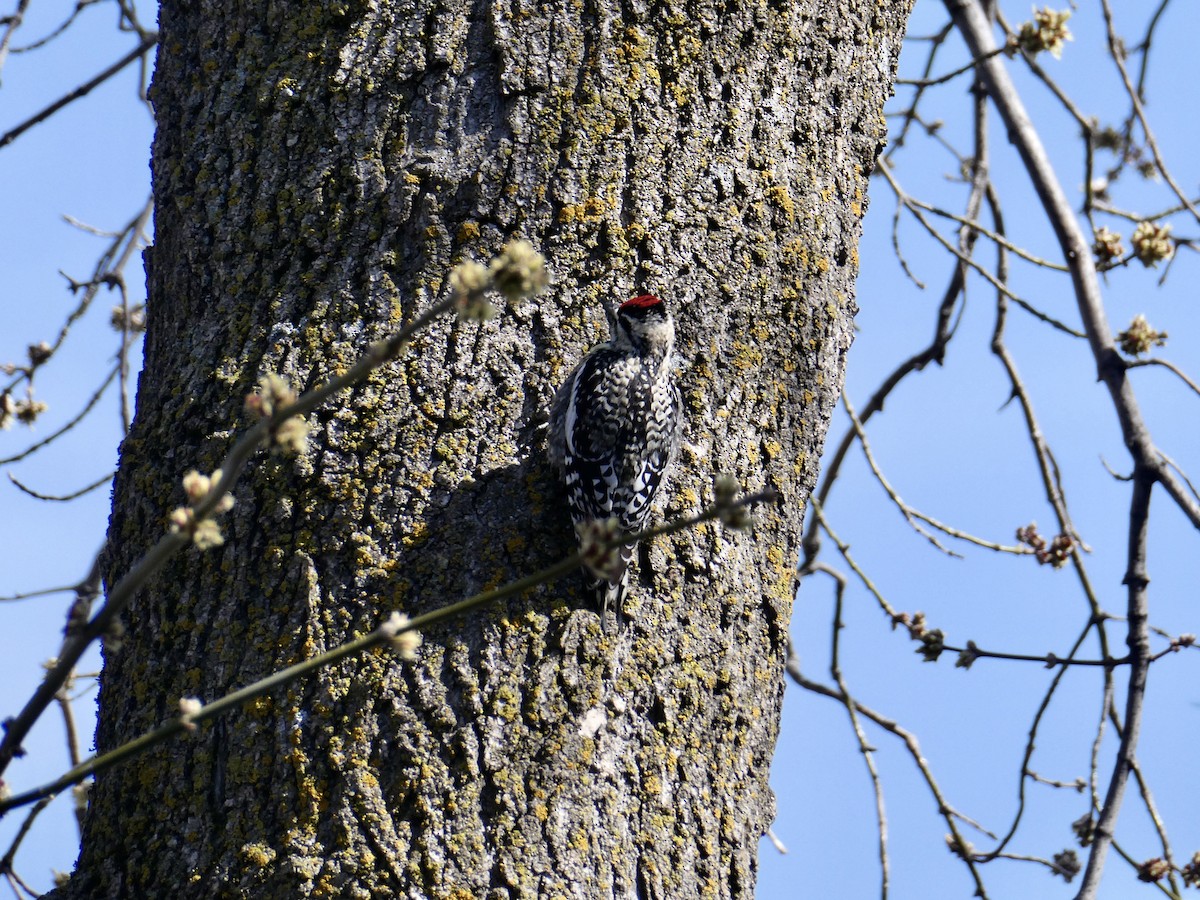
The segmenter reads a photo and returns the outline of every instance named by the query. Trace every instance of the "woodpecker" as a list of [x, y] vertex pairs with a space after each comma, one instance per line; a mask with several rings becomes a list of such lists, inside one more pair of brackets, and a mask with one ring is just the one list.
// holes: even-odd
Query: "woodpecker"
[[[680, 395], [673, 376], [674, 323], [663, 300], [653, 295], [639, 295], [620, 305], [609, 342], [593, 348], [578, 364], [557, 393], [550, 415], [549, 456], [561, 473], [575, 527], [591, 521], [613, 519], [624, 534], [644, 530], [649, 520], [653, 501], [678, 450], [682, 420]], [[588, 574], [604, 613], [611, 608], [619, 615], [627, 588], [628, 568], [636, 544], [621, 547], [614, 581]]]

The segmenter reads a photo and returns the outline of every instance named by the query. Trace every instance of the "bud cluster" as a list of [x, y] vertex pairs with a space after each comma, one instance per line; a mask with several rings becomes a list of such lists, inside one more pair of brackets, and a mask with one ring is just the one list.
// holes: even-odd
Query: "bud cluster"
[[228, 511], [234, 506], [234, 498], [228, 494], [221, 496], [211, 511], [203, 517], [197, 515], [196, 510], [219, 484], [222, 474], [218, 468], [211, 476], [204, 475], [195, 470], [189, 471], [184, 477], [182, 482], [189, 505], [176, 508], [170, 515], [170, 531], [187, 535], [199, 550], [211, 549], [225, 543], [219, 526], [211, 516]]
[[1044, 51], [1050, 52], [1056, 59], [1061, 58], [1064, 43], [1074, 39], [1066, 24], [1071, 15], [1071, 10], [1056, 11], [1046, 7], [1040, 10], [1034, 10], [1034, 19], [1022, 24], [1016, 38], [1017, 44], [1023, 51], [1032, 56]]
[[41, 414], [48, 408], [46, 404], [39, 401], [34, 401], [31, 390], [25, 399], [16, 400], [7, 392], [0, 394], [0, 430], [6, 430], [10, 428], [14, 419], [25, 425], [32, 425]]
[[1073, 822], [1071, 826], [1073, 832], [1081, 847], [1087, 847], [1091, 845], [1095, 838], [1095, 822], [1090, 812], [1085, 814]]
[[717, 475], [714, 481], [714, 495], [720, 519], [726, 526], [736, 529], [743, 530], [751, 526], [752, 520], [749, 509], [745, 505], [736, 503], [738, 493], [741, 491], [741, 485], [732, 475]]
[[1184, 883], [1192, 887], [1200, 887], [1200, 851], [1193, 854], [1190, 862], [1184, 865], [1180, 871]]
[[1031, 548], [1039, 564], [1049, 564], [1056, 568], [1061, 568], [1069, 561], [1075, 545], [1074, 539], [1066, 534], [1060, 534], [1056, 536], [1049, 542], [1038, 532], [1036, 522], [1016, 530], [1016, 539], [1021, 543]]
[[416, 652], [422, 642], [422, 636], [415, 630], [406, 628], [410, 620], [406, 614], [394, 610], [389, 618], [380, 627], [390, 646], [405, 660], [412, 661], [416, 659]]
[[1131, 239], [1134, 256], [1147, 267], [1155, 267], [1158, 262], [1170, 259], [1174, 253], [1174, 244], [1170, 236], [1171, 224], [1160, 224], [1144, 220], [1138, 224]]
[[1127, 329], [1117, 334], [1117, 341], [1123, 352], [1131, 356], [1136, 356], [1149, 351], [1155, 346], [1164, 346], [1169, 335], [1165, 332], [1159, 332], [1153, 329], [1143, 315], [1139, 314], [1131, 322]]
[[614, 517], [602, 520], [585, 521], [576, 525], [583, 564], [598, 577], [613, 582], [620, 578], [621, 572], [620, 539], [621, 532], [617, 519]]
[[1124, 255], [1125, 249], [1122, 243], [1120, 234], [1102, 226], [1094, 234], [1095, 239], [1092, 248], [1099, 266], [1105, 268], [1110, 266]]
[[484, 321], [495, 315], [495, 308], [486, 298], [486, 291], [494, 290], [504, 295], [510, 302], [519, 300], [541, 291], [549, 283], [543, 256], [526, 240], [512, 240], [487, 267], [472, 260], [462, 262], [450, 272], [449, 286], [461, 319]]
[[194, 720], [203, 708], [203, 704], [199, 699], [192, 697], [183, 697], [179, 699], [180, 721], [183, 727], [187, 731], [192, 732], [196, 731], [197, 726]]
[[1164, 858], [1154, 857], [1143, 862], [1137, 866], [1138, 879], [1143, 882], [1154, 883], [1159, 881], [1171, 873], [1171, 866]]
[[145, 304], [137, 304], [131, 307], [119, 306], [112, 306], [111, 323], [114, 329], [121, 332], [137, 333], [144, 332], [146, 327], [146, 319]]
[[[270, 418], [279, 410], [294, 403], [298, 397], [286, 379], [275, 373], [268, 373], [260, 377], [256, 391], [245, 396], [245, 407], [253, 415], [259, 418]], [[271, 432], [274, 445], [286, 453], [298, 454], [303, 452], [307, 447], [308, 424], [304, 416], [294, 415], [275, 425]]]
[[1083, 869], [1076, 852], [1072, 849], [1065, 849], [1052, 857], [1055, 868], [1055, 874], [1061, 875], [1068, 884]]

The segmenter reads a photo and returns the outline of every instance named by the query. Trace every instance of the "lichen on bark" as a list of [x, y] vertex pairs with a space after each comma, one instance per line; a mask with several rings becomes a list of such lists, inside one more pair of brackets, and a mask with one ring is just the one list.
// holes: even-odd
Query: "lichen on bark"
[[145, 359], [135, 426], [122, 451], [106, 565], [110, 583], [160, 534], [184, 470], [214, 468], [240, 428], [240, 399], [265, 370], [307, 387], [348, 367], [367, 346], [443, 296], [449, 267], [523, 234], [547, 254], [555, 281], [548, 294], [481, 324], [444, 320], [414, 340], [407, 355], [313, 415], [310, 451], [300, 460], [262, 454], [243, 477], [221, 549], [178, 556], [130, 607], [124, 647], [105, 661], [97, 746], [107, 750], [172, 716], [182, 695], [211, 699], [374, 627], [394, 608], [416, 614], [527, 573], [570, 552], [573, 532], [543, 448], [547, 404], [571, 363], [606, 332], [606, 308], [636, 291], [659, 292], [676, 309], [688, 438], [663, 515], [689, 514], [710, 501], [717, 471], [782, 495], [747, 535], [708, 525], [643, 548], [623, 628], [607, 634], [575, 578], [427, 632], [416, 664], [379, 651], [322, 672], [97, 780], [78, 873], [62, 896], [751, 897], [758, 840], [774, 814], [767, 776], [777, 728], [802, 514], [850, 340], [858, 228], [907, 7], [873, 2], [450, 2], [164, 2], [153, 96], [159, 118], [153, 163], [157, 206]]

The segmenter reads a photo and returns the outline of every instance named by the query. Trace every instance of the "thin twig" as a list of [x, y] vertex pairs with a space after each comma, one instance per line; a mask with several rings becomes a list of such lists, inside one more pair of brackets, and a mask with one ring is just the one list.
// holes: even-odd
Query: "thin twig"
[[[885, 157], [889, 157], [905, 145], [909, 128], [917, 118], [917, 109], [926, 89], [926, 86], [918, 85], [910, 104], [903, 114], [903, 122], [891, 141]], [[935, 34], [925, 39], [931, 44], [923, 72], [923, 77], [928, 78], [932, 72], [936, 57], [944, 42], [953, 29], [952, 24], [948, 22]]]
[[[882, 594], [873, 581], [851, 556], [849, 545], [842, 541], [832, 529], [827, 520], [821, 502], [814, 496], [810, 496], [809, 500], [820, 526], [834, 543], [840, 554], [874, 598], [891, 623], [900, 622], [900, 615]], [[819, 564], [814, 561], [808, 561], [799, 569], [802, 575], [814, 570]]]
[[870, 744], [858, 716], [853, 698], [842, 673], [840, 659], [840, 637], [845, 627], [842, 613], [847, 580], [842, 573], [822, 563], [817, 563], [810, 570], [814, 572], [819, 571], [831, 576], [835, 583], [834, 617], [831, 629], [831, 643], [830, 674], [845, 700], [844, 705], [870, 777], [875, 804], [878, 851], [880, 870], [880, 888], [881, 900], [887, 900], [890, 878], [890, 871], [887, 836], [888, 826], [881, 779], [874, 760], [874, 749]]
[[841, 399], [850, 419], [870, 469], [893, 503], [900, 511], [912, 528], [942, 552], [954, 558], [961, 559], [962, 555], [944, 546], [938, 539], [918, 523], [923, 522], [947, 535], [990, 550], [1018, 555], [1031, 555], [1034, 551], [1028, 547], [1006, 545], [984, 539], [947, 525], [912, 507], [901, 498], [884, 474], [876, 461], [864, 428], [849, 400], [847, 392], [843, 390]]
[[121, 273], [141, 243], [140, 223], [144, 224], [152, 207], [152, 201], [148, 200], [142, 210], [118, 232], [111, 235], [111, 241], [97, 261], [90, 281], [80, 282], [61, 272], [66, 279], [73, 294], [83, 291], [82, 297], [66, 318], [53, 342], [39, 360], [17, 370], [16, 377], [8, 384], [0, 388], [0, 392], [10, 392], [23, 381], [31, 379], [35, 370], [49, 361], [64, 343], [74, 324], [87, 312], [102, 286], [108, 286], [121, 277]]
[[17, 7], [13, 14], [7, 17], [3, 31], [0, 35], [0, 70], [2, 70], [8, 55], [12, 38], [18, 28], [23, 24], [24, 16], [30, 0], [18, 0]]
[[[843, 704], [851, 703], [857, 713], [869, 719], [877, 725], [900, 739], [905, 745], [913, 761], [933, 796], [939, 812], [951, 833], [951, 837], [956, 845], [963, 847], [970, 846], [957, 826], [959, 821], [967, 822], [976, 827], [972, 820], [955, 810], [947, 801], [922, 751], [916, 736], [892, 720], [835, 689], [809, 679], [800, 670], [799, 657], [790, 651], [784, 669], [797, 685], [810, 692], [827, 697]], [[969, 855], [959, 856], [967, 866], [975, 883], [975, 896], [986, 900], [987, 893], [976, 861]]]
[[8, 145], [30, 128], [49, 118], [61, 109], [74, 101], [83, 97], [153, 48], [157, 42], [157, 34], [145, 38], [132, 50], [119, 60], [31, 117], [0, 136], [0, 149]]
[[102, 0], [76, 0], [75, 5], [68, 18], [46, 35], [28, 44], [13, 48], [13, 53], [25, 53], [41, 48], [64, 32], [76, 19], [84, 9]]
[[1017, 256], [1040, 267], [1064, 273], [1069, 271], [1067, 266], [1047, 260], [1017, 246], [1002, 235], [989, 229], [977, 220], [972, 220], [918, 199], [899, 189], [889, 166], [884, 174], [897, 192], [898, 202], [906, 208], [916, 208], [949, 219], [975, 231], [1003, 247]]
[[73, 492], [63, 495], [53, 495], [37, 492], [20, 481], [9, 472], [8, 477], [15, 487], [33, 498], [45, 501], [60, 502], [68, 502], [78, 498], [111, 482], [114, 476], [114, 472], [109, 472], [92, 483]]
[[1109, 0], [1101, 0], [1101, 6], [1105, 20], [1110, 56], [1118, 71], [1135, 115], [1141, 127], [1146, 146], [1150, 149], [1157, 170], [1179, 201], [1191, 214], [1200, 223], [1200, 211], [1195, 207], [1175, 180], [1167, 166], [1158, 146], [1154, 133], [1150, 126], [1139, 91], [1133, 85], [1124, 62], [1124, 55], [1120, 39], [1116, 32]]
[[786, 846], [774, 832], [772, 828], [769, 827], [766, 832], [766, 836], [770, 840], [777, 852], [783, 855], [788, 855], [788, 850]]
[[43, 589], [4, 596], [0, 596], [0, 602], [12, 602], [60, 593], [70, 592], [76, 589], [76, 585], [68, 585], [59, 587]]
[[1195, 393], [1200, 394], [1200, 384], [1198, 384], [1189, 377], [1176, 365], [1168, 361], [1156, 358], [1130, 360], [1125, 363], [1127, 368], [1135, 368], [1149, 366], [1160, 366], [1166, 368], [1178, 377]]
[[1164, 823], [1159, 812], [1151, 790], [1136, 756], [1131, 760], [1131, 770], [1138, 784], [1139, 792], [1142, 798], [1145, 809], [1153, 824], [1160, 841], [1163, 853], [1163, 857], [1172, 867], [1169, 878], [1175, 893], [1179, 894], [1179, 886], [1177, 882], [1174, 861], [1174, 856]]
[[[909, 207], [914, 217], [941, 246], [979, 274], [997, 290], [1003, 292], [1011, 300], [1042, 321], [1074, 337], [1081, 338], [1085, 335], [1046, 313], [1039, 310], [1030, 303], [1014, 293], [1005, 285], [1001, 283], [976, 261], [955, 247], [929, 222], [918, 208]], [[881, 158], [877, 167], [898, 194], [902, 193], [898, 184], [891, 178], [889, 169]]]
[[[936, 78], [930, 77], [919, 79], [905, 79], [897, 78], [894, 83], [898, 86], [912, 86], [926, 88], [947, 83], [959, 76], [973, 71], [980, 61], [976, 59], [958, 68]], [[1003, 48], [999, 48], [993, 52], [999, 54], [1005, 52]]]
[[[9, 848], [0, 860], [0, 872], [8, 874], [14, 874], [13, 865], [18, 850], [38, 817], [54, 799], [52, 795], [43, 798], [29, 811], [18, 830]], [[30, 891], [30, 896], [37, 896], [35, 892]], [[24, 888], [24, 882], [20, 883]]]
[[70, 431], [83, 420], [99, 401], [107, 389], [118, 375], [119, 365], [112, 368], [105, 379], [92, 395], [78, 414], [58, 429], [40, 441], [36, 442], [17, 454], [4, 458], [0, 458], [0, 465], [5, 465], [20, 461], [34, 453]]

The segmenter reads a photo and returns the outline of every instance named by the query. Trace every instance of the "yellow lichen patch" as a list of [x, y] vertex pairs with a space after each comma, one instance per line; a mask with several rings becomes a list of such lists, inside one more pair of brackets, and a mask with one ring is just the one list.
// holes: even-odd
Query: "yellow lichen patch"
[[461, 433], [442, 434], [435, 446], [435, 451], [442, 459], [453, 460], [466, 458], [468, 446], [468, 437]]
[[570, 846], [574, 849], [581, 852], [586, 851], [589, 847], [589, 837], [587, 832], [581, 830], [575, 832], [570, 841]]
[[788, 564], [782, 548], [774, 546], [767, 550], [767, 559], [770, 569], [768, 580], [771, 594], [781, 601], [790, 602], [793, 596], [793, 585], [794, 567]]
[[477, 223], [472, 221], [467, 221], [460, 226], [457, 233], [457, 237], [460, 242], [465, 242], [476, 239], [480, 236], [480, 229]]
[[565, 206], [559, 211], [558, 218], [559, 222], [567, 224], [576, 224], [601, 220], [610, 206], [602, 197], [592, 196], [579, 203]]
[[782, 251], [783, 261], [786, 266], [795, 267], [807, 268], [808, 262], [808, 249], [803, 239], [798, 237], [788, 242], [783, 246]]
[[650, 53], [649, 43], [647, 39], [637, 28], [631, 26], [626, 28], [622, 36], [623, 40], [616, 48], [617, 55], [630, 61], [643, 60], [649, 57]]
[[373, 567], [378, 555], [378, 549], [368, 535], [357, 533], [350, 537], [354, 544], [355, 564], [361, 568]]
[[703, 42], [693, 34], [688, 33], [683, 36], [679, 42], [677, 50], [677, 57], [680, 61], [689, 63], [700, 57], [704, 48]]
[[413, 527], [408, 534], [401, 535], [400, 543], [410, 551], [414, 547], [419, 547], [428, 539], [430, 528], [424, 520], [413, 522]]
[[762, 350], [758, 346], [737, 341], [732, 344], [734, 352], [731, 360], [734, 366], [744, 371], [752, 369], [757, 369], [762, 366], [764, 357]]
[[782, 185], [776, 185], [769, 188], [766, 192], [766, 196], [769, 202], [784, 212], [789, 223], [795, 222], [795, 208], [794, 203], [786, 187]]
[[793, 474], [797, 477], [801, 477], [803, 473], [806, 458], [806, 454], [800, 454], [796, 459], [793, 465]]
[[248, 843], [239, 848], [238, 854], [246, 864], [258, 868], [264, 868], [275, 860], [276, 852], [267, 845], [260, 843]]
[[262, 719], [270, 715], [273, 710], [273, 700], [268, 696], [253, 699], [247, 702], [243, 708], [252, 718]]

